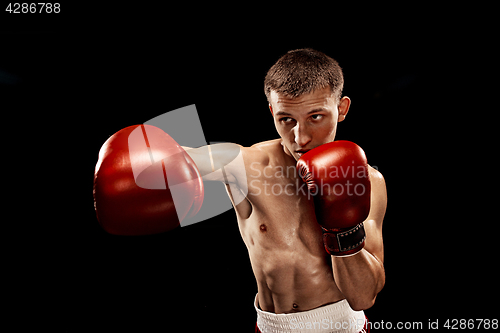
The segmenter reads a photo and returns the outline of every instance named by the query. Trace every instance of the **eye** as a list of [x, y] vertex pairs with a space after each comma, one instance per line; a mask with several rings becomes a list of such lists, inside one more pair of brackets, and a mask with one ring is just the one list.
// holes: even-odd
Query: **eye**
[[293, 118], [289, 117], [283, 117], [278, 120], [281, 122], [287, 124], [287, 123], [291, 123], [293, 120]]
[[310, 117], [314, 120], [320, 120], [325, 116], [321, 114], [315, 114]]

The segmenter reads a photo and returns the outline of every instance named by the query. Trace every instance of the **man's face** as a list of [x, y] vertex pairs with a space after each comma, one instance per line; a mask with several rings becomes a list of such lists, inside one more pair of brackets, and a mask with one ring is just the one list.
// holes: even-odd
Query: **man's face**
[[293, 157], [297, 160], [306, 152], [323, 144], [334, 141], [338, 122], [344, 119], [350, 105], [350, 101], [348, 97], [343, 97], [338, 104], [329, 87], [294, 98], [289, 98], [272, 91], [271, 92], [269, 107], [273, 115], [276, 128], [285, 148], [285, 152]]

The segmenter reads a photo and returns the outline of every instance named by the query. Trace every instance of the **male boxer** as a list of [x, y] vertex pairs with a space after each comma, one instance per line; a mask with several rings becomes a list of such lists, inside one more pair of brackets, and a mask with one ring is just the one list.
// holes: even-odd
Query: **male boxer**
[[256, 332], [360, 332], [368, 330], [363, 310], [373, 306], [377, 295], [384, 285], [382, 225], [387, 201], [385, 181], [378, 171], [367, 165], [364, 152], [352, 142], [334, 141], [338, 123], [346, 118], [351, 101], [347, 96], [342, 97], [343, 75], [338, 63], [323, 53], [310, 49], [289, 51], [270, 68], [265, 79], [265, 91], [276, 128], [280, 138], [256, 144], [250, 147], [239, 147], [244, 160], [244, 168], [238, 167], [216, 146], [207, 154], [207, 148], [186, 149], [204, 179], [224, 182], [234, 205], [242, 238], [247, 248], [258, 288], [255, 304], [257, 315]]

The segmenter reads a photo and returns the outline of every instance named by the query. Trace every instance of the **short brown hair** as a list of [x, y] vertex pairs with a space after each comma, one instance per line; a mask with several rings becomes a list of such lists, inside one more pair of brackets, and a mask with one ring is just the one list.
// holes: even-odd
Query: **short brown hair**
[[264, 91], [269, 102], [271, 91], [293, 98], [330, 86], [332, 93], [339, 102], [342, 93], [344, 81], [342, 70], [337, 61], [318, 51], [309, 48], [305, 49], [299, 49], [290, 51], [281, 57], [269, 70], [264, 81]]

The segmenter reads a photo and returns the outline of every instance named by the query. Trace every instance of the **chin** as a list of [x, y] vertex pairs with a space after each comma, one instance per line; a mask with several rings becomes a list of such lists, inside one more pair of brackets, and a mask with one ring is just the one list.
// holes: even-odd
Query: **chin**
[[299, 153], [293, 153], [293, 156], [296, 161], [298, 161], [303, 154]]

